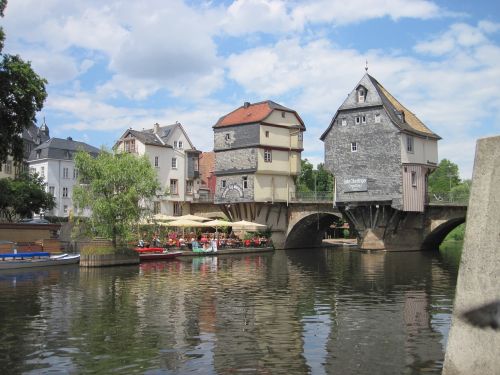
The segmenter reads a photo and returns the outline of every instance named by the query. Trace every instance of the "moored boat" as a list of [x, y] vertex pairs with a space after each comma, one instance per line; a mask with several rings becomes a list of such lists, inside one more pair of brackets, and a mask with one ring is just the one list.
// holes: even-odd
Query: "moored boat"
[[163, 248], [154, 248], [135, 248], [135, 250], [139, 255], [140, 261], [147, 261], [162, 260], [173, 259], [183, 253], [180, 251], [174, 251], [170, 252]]
[[4, 254], [0, 254], [0, 270], [8, 269], [29, 268], [72, 264], [78, 264], [80, 259], [80, 254], [72, 254], [50, 255], [50, 253], [44, 252], [35, 252], [33, 253], [24, 253]]

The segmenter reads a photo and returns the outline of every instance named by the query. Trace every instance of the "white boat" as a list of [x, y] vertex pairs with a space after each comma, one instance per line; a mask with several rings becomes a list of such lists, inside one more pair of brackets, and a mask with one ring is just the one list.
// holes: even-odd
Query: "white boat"
[[80, 254], [66, 254], [47, 256], [31, 256], [24, 254], [0, 254], [0, 270], [10, 269], [27, 268], [41, 267], [74, 264], [78, 264], [80, 259]]

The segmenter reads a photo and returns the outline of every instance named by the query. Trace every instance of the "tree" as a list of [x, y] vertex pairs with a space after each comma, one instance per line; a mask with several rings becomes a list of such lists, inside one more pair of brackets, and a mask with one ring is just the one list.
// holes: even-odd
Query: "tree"
[[331, 173], [327, 170], [324, 168], [324, 164], [320, 163], [317, 167], [317, 176], [316, 187], [317, 191], [322, 192], [332, 192], [333, 190], [333, 177]]
[[[12, 155], [15, 162], [20, 163], [23, 158], [23, 145], [22, 134], [23, 130], [28, 128], [34, 122], [36, 122], [35, 113], [41, 110], [47, 95], [45, 88], [46, 80], [40, 77], [33, 71], [29, 62], [24, 62], [18, 55], [14, 56], [2, 53], [0, 63], [0, 163], [4, 163], [7, 159], [9, 155]], [[3, 17], [3, 11], [6, 6], [7, 0], [0, 0], [0, 16]], [[0, 29], [0, 54], [3, 48], [4, 33], [2, 29]]]
[[0, 180], [0, 211], [5, 218], [11, 222], [17, 217], [31, 217], [33, 212], [39, 214], [41, 210], [50, 210], [55, 207], [55, 201], [53, 195], [45, 191], [45, 184], [42, 179], [36, 174], [32, 175], [28, 173], [23, 173], [14, 179], [6, 178]]
[[133, 227], [145, 213], [145, 202], [152, 198], [160, 188], [155, 171], [146, 156], [138, 157], [128, 153], [121, 153], [115, 154], [102, 150], [99, 156], [94, 158], [88, 153], [81, 151], [75, 156], [75, 165], [79, 172], [78, 183], [73, 190], [73, 199], [76, 206], [80, 208], [91, 208], [90, 221], [78, 221], [79, 225], [89, 224], [96, 235], [112, 239], [114, 249], [119, 245], [124, 245], [130, 237]]
[[306, 158], [301, 161], [301, 171], [298, 177], [297, 182], [297, 191], [302, 192], [307, 192], [314, 191], [314, 184], [313, 165]]
[[449, 193], [452, 189], [460, 184], [459, 171], [457, 165], [446, 159], [442, 159], [437, 168], [429, 177], [428, 181], [430, 193]]
[[302, 192], [331, 192], [333, 189], [333, 177], [330, 172], [325, 169], [323, 163], [318, 164], [317, 170], [313, 170], [313, 165], [307, 160], [309, 159], [301, 160], [301, 172], [297, 180], [297, 191]]

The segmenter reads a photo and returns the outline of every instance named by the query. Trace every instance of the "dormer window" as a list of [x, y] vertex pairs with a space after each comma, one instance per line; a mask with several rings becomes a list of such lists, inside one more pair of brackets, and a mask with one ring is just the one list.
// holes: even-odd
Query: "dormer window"
[[366, 99], [366, 89], [362, 86], [360, 86], [357, 90], [357, 98], [359, 103], [364, 103]]

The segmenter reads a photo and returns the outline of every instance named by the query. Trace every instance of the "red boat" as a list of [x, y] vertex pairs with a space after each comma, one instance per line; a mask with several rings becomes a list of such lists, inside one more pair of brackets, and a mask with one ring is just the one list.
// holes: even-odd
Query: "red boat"
[[163, 248], [155, 247], [150, 248], [135, 248], [135, 251], [139, 253], [140, 261], [160, 260], [173, 259], [183, 253], [179, 251], [170, 252]]

